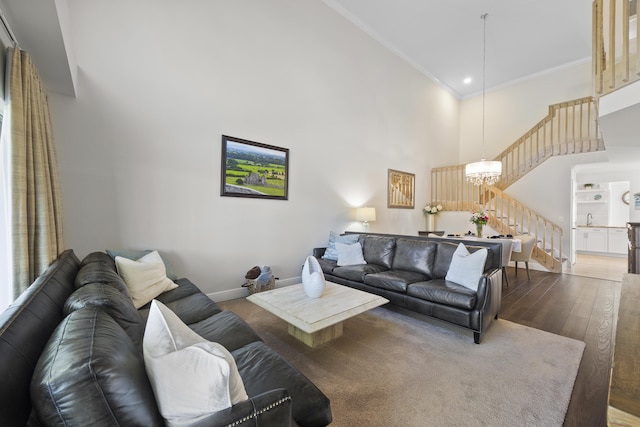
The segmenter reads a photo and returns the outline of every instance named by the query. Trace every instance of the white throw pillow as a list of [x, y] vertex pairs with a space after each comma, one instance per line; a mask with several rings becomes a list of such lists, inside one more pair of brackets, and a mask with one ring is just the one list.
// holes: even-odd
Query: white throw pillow
[[363, 257], [362, 245], [358, 242], [353, 244], [347, 244], [336, 242], [335, 244], [338, 254], [337, 266], [341, 266], [356, 265], [367, 264]]
[[464, 244], [460, 243], [454, 253], [445, 279], [463, 286], [472, 290], [477, 291], [479, 281], [483, 273], [488, 252], [486, 248], [480, 249], [471, 254]]
[[248, 399], [243, 383], [232, 355], [220, 344], [208, 341], [193, 331], [179, 319], [177, 315], [159, 301], [154, 300], [151, 305], [143, 340], [143, 349], [145, 365], [158, 405], [159, 411], [169, 426], [182, 426], [196, 422], [216, 412]]
[[322, 258], [325, 259], [337, 261], [338, 259], [338, 255], [335, 243], [338, 242], [346, 244], [352, 244], [358, 242], [359, 236], [358, 234], [352, 234], [340, 235], [331, 230], [329, 237], [329, 240], [326, 249]]
[[176, 288], [179, 286], [166, 276], [166, 269], [161, 257], [156, 250], [134, 261], [120, 256], [116, 256], [115, 261], [119, 275], [124, 279], [135, 307], [140, 308], [162, 293]]

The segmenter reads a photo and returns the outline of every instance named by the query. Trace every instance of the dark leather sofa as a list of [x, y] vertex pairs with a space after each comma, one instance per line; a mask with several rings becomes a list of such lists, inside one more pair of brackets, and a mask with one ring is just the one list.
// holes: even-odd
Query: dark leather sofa
[[[163, 426], [165, 421], [161, 417], [143, 364], [142, 340], [149, 304], [136, 311], [128, 295], [126, 285], [117, 273], [113, 260], [104, 252], [91, 253], [81, 263], [71, 250], [66, 250], [0, 317], [0, 426], [73, 426]], [[187, 279], [177, 279], [179, 287], [157, 297], [203, 338], [223, 344], [234, 357], [249, 399], [210, 416], [194, 425], [199, 426], [327, 426], [332, 420], [329, 400], [311, 381], [265, 344], [245, 322], [232, 312], [224, 311]]]
[[336, 261], [321, 258], [326, 248], [314, 248], [313, 255], [318, 259], [326, 279], [333, 282], [376, 294], [388, 299], [392, 304], [473, 330], [475, 344], [479, 344], [485, 332], [493, 320], [498, 317], [501, 301], [502, 279], [501, 270], [502, 244], [497, 242], [463, 242], [471, 252], [486, 246], [488, 252], [484, 273], [479, 282], [477, 292], [452, 282], [445, 280], [454, 252], [461, 240], [435, 237], [421, 237], [367, 233], [362, 233], [359, 238], [366, 264], [360, 265], [338, 266]]

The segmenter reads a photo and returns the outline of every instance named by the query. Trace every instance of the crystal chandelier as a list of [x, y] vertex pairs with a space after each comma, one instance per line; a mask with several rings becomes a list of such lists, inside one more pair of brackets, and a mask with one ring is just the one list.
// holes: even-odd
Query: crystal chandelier
[[482, 156], [481, 161], [467, 164], [465, 168], [465, 173], [467, 182], [472, 183], [479, 186], [484, 184], [491, 185], [495, 184], [500, 178], [502, 167], [502, 163], [498, 161], [487, 161], [484, 154], [485, 136], [485, 86], [486, 64], [486, 19], [489, 14], [485, 13], [480, 17], [483, 21], [483, 71], [482, 94]]

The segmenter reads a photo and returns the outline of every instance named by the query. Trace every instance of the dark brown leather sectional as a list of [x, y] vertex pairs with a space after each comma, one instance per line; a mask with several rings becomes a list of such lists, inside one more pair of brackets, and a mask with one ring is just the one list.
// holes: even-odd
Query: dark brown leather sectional
[[[104, 252], [91, 253], [81, 263], [71, 250], [66, 250], [29, 288], [25, 293], [0, 316], [0, 424], [4, 426], [47, 426], [62, 425], [105, 426], [164, 426], [143, 363], [141, 345], [149, 304], [136, 311], [128, 295], [126, 285], [117, 273], [114, 261]], [[307, 378], [263, 342], [250, 326], [232, 312], [224, 311], [187, 279], [177, 279], [178, 288], [157, 297], [195, 331], [206, 339], [220, 343], [230, 351], [234, 358], [250, 399], [218, 412], [195, 424], [199, 426], [327, 426], [332, 419], [329, 399]]]

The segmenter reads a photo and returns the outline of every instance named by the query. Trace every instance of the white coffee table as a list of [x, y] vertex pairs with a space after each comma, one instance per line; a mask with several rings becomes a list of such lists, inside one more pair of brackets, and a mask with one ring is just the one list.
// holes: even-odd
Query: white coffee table
[[306, 295], [301, 284], [288, 286], [251, 295], [246, 299], [288, 322], [288, 333], [311, 347], [316, 347], [338, 337], [343, 334], [343, 321], [378, 306], [385, 304], [390, 301], [382, 297], [330, 282], [326, 282], [326, 287], [323, 294], [320, 298], [311, 298]]

